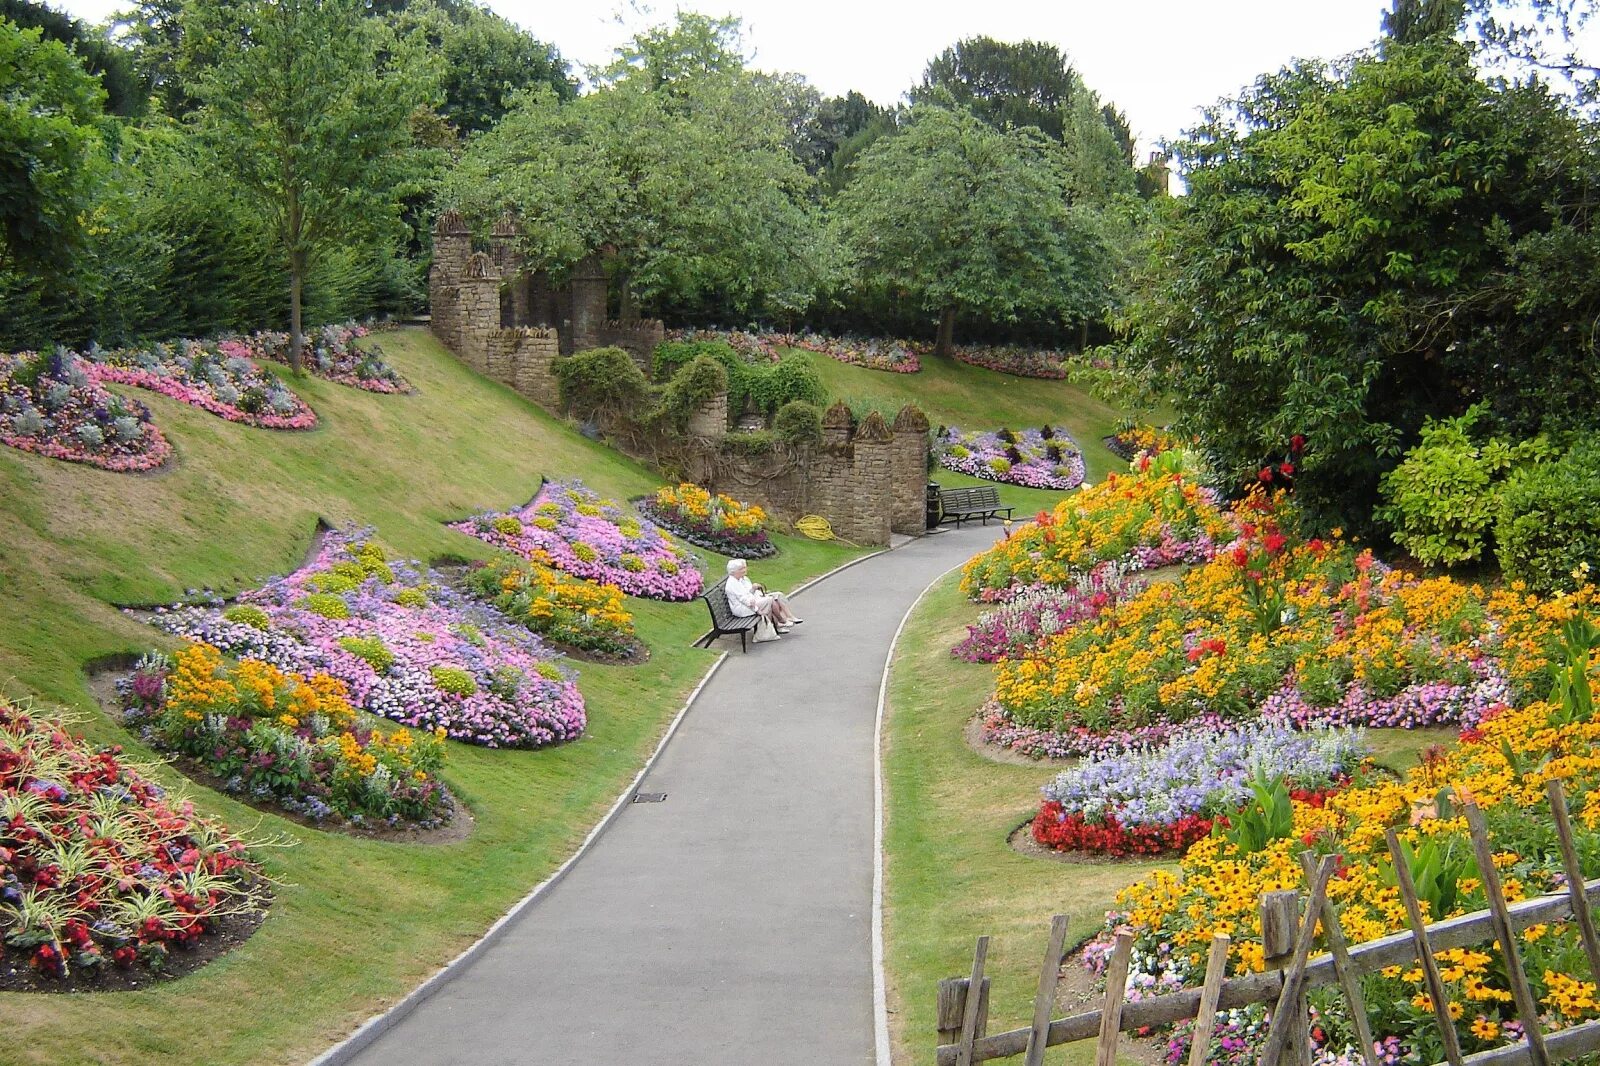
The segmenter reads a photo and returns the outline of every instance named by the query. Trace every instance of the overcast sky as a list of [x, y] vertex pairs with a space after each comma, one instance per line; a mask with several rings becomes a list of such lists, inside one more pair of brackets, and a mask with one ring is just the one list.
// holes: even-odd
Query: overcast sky
[[[1039, 39], [1060, 45], [1091, 87], [1123, 109], [1140, 139], [1141, 153], [1193, 122], [1197, 109], [1300, 56], [1333, 57], [1367, 46], [1377, 35], [1385, 0], [935, 0], [722, 0], [686, 6], [713, 16], [730, 13], [743, 18], [758, 69], [798, 72], [828, 95], [856, 89], [881, 103], [892, 103], [917, 81], [928, 59], [960, 38], [981, 34], [1007, 40]], [[603, 63], [634, 28], [669, 19], [678, 6], [668, 1], [643, 12], [618, 0], [490, 0], [489, 7], [559, 48], [563, 56], [578, 63]], [[125, 4], [126, 0], [54, 0], [79, 17], [95, 22]]]

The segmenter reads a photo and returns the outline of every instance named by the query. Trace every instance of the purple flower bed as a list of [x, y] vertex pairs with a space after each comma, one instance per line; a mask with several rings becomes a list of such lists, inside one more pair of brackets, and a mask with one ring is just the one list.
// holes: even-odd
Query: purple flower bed
[[1035, 759], [1061, 759], [1121, 753], [1133, 749], [1161, 745], [1181, 735], [1200, 729], [1224, 729], [1233, 724], [1217, 715], [1205, 714], [1180, 723], [1162, 722], [1127, 730], [1096, 732], [1083, 727], [1057, 731], [1034, 728], [1017, 724], [997, 701], [991, 700], [979, 710], [982, 740]]
[[[399, 372], [384, 360], [381, 348], [372, 342], [360, 343], [371, 334], [367, 327], [352, 323], [326, 325], [306, 332], [303, 354], [303, 365], [308, 372], [336, 383], [380, 394], [408, 393], [413, 389]], [[221, 347], [236, 346], [240, 353], [286, 365], [290, 364], [290, 337], [289, 333], [262, 331], [241, 340], [223, 341]]]
[[776, 337], [777, 342], [787, 346], [825, 355], [842, 363], [885, 372], [911, 374], [922, 370], [918, 348], [909, 341], [867, 339], [848, 337], [839, 338], [812, 333]]
[[577, 481], [547, 483], [530, 505], [510, 512], [484, 512], [449, 527], [528, 558], [590, 580], [616, 585], [629, 594], [658, 600], [681, 601], [698, 597], [703, 584], [697, 558], [649, 520], [632, 515], [612, 501], [606, 501]]
[[487, 747], [534, 748], [578, 738], [586, 723], [584, 704], [571, 673], [536, 636], [451, 589], [442, 577], [408, 562], [389, 562], [364, 530], [329, 532], [315, 558], [304, 568], [239, 597], [231, 608], [182, 606], [159, 611], [153, 621], [162, 631], [215, 646], [229, 656], [258, 659], [293, 673], [325, 672], [347, 684], [354, 706], [419, 730], [443, 728], [450, 738]]
[[1336, 704], [1318, 708], [1307, 701], [1291, 679], [1261, 705], [1263, 719], [1293, 724], [1297, 729], [1321, 725], [1411, 729], [1442, 725], [1474, 726], [1488, 709], [1509, 703], [1512, 699], [1509, 681], [1493, 659], [1481, 658], [1468, 664], [1475, 679], [1467, 685], [1438, 680], [1416, 683], [1387, 698], [1373, 697], [1359, 681], [1350, 685]]
[[1018, 433], [1005, 429], [994, 432], [962, 433], [957, 427], [949, 427], [940, 435], [937, 445], [938, 460], [945, 468], [980, 478], [1034, 488], [1064, 490], [1076, 488], [1084, 481], [1085, 471], [1083, 456], [1070, 436], [1049, 426], [1039, 429], [1028, 429]]
[[968, 626], [968, 635], [951, 649], [952, 656], [965, 662], [986, 663], [1022, 656], [1044, 639], [1080, 622], [1095, 619], [1107, 608], [1142, 591], [1146, 582], [1131, 579], [1124, 568], [1114, 563], [1105, 563], [1078, 577], [1073, 585], [1061, 588], [1038, 586], [1023, 590], [1001, 606], [984, 613], [976, 623]]
[[98, 381], [116, 383], [146, 389], [237, 423], [278, 430], [305, 430], [317, 425], [317, 417], [310, 407], [277, 379], [262, 372], [249, 358], [224, 351], [216, 342], [184, 341], [172, 346], [160, 344], [141, 349], [103, 350], [94, 345], [83, 354], [89, 375]]
[[1252, 783], [1258, 776], [1285, 780], [1292, 789], [1326, 790], [1351, 777], [1370, 750], [1360, 730], [1323, 728], [1301, 732], [1280, 724], [1257, 723], [1187, 730], [1159, 746], [1095, 756], [1059, 775], [1041, 789], [1046, 800], [1059, 804], [1063, 813], [1099, 823], [1112, 818], [1121, 826], [1153, 827], [1174, 825], [1186, 817], [1228, 815], [1249, 803]]
[[22, 353], [0, 357], [0, 443], [50, 458], [81, 463], [116, 472], [138, 472], [156, 469], [172, 456], [171, 444], [150, 420], [150, 412], [143, 404], [114, 395], [97, 381], [85, 360], [60, 348], [51, 354]]

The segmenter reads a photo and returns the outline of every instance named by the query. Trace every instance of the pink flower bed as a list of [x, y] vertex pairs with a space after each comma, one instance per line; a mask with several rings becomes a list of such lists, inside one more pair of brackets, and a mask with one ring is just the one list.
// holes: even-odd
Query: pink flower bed
[[306, 430], [318, 424], [313, 409], [275, 378], [262, 372], [248, 357], [236, 351], [224, 351], [217, 343], [184, 340], [174, 345], [158, 344], [142, 349], [103, 350], [94, 345], [83, 355], [87, 371], [94, 380], [147, 389], [236, 423], [278, 430]]
[[781, 335], [775, 338], [776, 343], [825, 355], [846, 364], [892, 373], [916, 373], [922, 369], [918, 348], [909, 341], [864, 339], [847, 337], [839, 338], [818, 334], [804, 333], [792, 335]]
[[144, 405], [108, 392], [91, 374], [85, 360], [60, 349], [51, 355], [24, 353], [0, 357], [0, 443], [46, 457], [93, 466], [115, 472], [140, 472], [155, 469], [172, 457], [172, 446], [150, 419], [150, 413]]
[[597, 582], [615, 584], [628, 594], [655, 599], [675, 601], [694, 599], [704, 584], [695, 556], [649, 520], [625, 512], [618, 504], [603, 499], [577, 481], [547, 483], [531, 503], [514, 511], [481, 513], [449, 527], [530, 559]]
[[450, 738], [491, 748], [535, 748], [578, 738], [587, 723], [584, 703], [571, 673], [536, 635], [454, 591], [444, 578], [409, 562], [390, 562], [363, 530], [329, 532], [315, 558], [304, 568], [240, 596], [234, 606], [180, 607], [159, 611], [153, 623], [163, 631], [213, 646], [232, 657], [257, 659], [293, 673], [326, 673], [347, 684], [353, 705], [409, 727], [445, 731]]
[[1076, 488], [1085, 478], [1085, 465], [1081, 451], [1070, 436], [1047, 425], [1039, 429], [1027, 429], [1017, 433], [1005, 428], [995, 432], [963, 432], [955, 427], [949, 427], [937, 439], [937, 455], [939, 463], [948, 469], [984, 479], [1034, 488], [1065, 490]]
[[[307, 331], [302, 354], [302, 366], [311, 374], [339, 384], [381, 394], [409, 393], [413, 389], [399, 372], [384, 360], [381, 348], [370, 342], [362, 343], [372, 332], [365, 326], [349, 323], [327, 325]], [[218, 345], [226, 352], [290, 365], [290, 335], [285, 332], [262, 331], [241, 339], [224, 340]]]
[[693, 329], [676, 329], [666, 331], [665, 339], [670, 342], [724, 342], [745, 358], [754, 362], [778, 362], [781, 357], [777, 344], [787, 342], [781, 335], [756, 334], [737, 330]]

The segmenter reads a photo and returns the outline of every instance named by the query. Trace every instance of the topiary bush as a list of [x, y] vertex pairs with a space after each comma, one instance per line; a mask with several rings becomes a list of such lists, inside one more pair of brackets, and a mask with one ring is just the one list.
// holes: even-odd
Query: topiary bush
[[750, 395], [757, 407], [769, 417], [788, 403], [799, 401], [820, 407], [828, 401], [827, 393], [816, 370], [804, 359], [789, 357], [764, 368], [755, 368], [750, 382]]
[[781, 441], [792, 446], [815, 445], [822, 441], [822, 415], [818, 406], [802, 400], [795, 400], [784, 404], [778, 411], [773, 422], [773, 434]]
[[685, 428], [694, 412], [728, 388], [729, 376], [723, 364], [709, 355], [698, 355], [674, 374], [664, 392], [660, 412], [667, 422], [679, 430]]
[[1499, 494], [1507, 475], [1519, 466], [1549, 458], [1554, 452], [1543, 436], [1514, 444], [1497, 437], [1478, 443], [1471, 432], [1486, 410], [1483, 405], [1475, 405], [1460, 417], [1424, 423], [1419, 443], [1396, 468], [1383, 476], [1379, 486], [1386, 503], [1377, 510], [1377, 518], [1391, 526], [1395, 541], [1426, 565], [1453, 565], [1477, 561], [1486, 549], [1499, 509]]
[[1510, 477], [1500, 496], [1500, 511], [1495, 529], [1500, 566], [1508, 578], [1523, 580], [1536, 590], [1545, 592], [1572, 587], [1574, 570], [1600, 571], [1600, 444], [1585, 441], [1558, 461], [1529, 466]]
[[620, 348], [608, 347], [580, 352], [555, 362], [553, 369], [559, 383], [563, 402], [573, 413], [584, 419], [606, 415], [634, 416], [651, 402], [650, 384], [629, 353]]

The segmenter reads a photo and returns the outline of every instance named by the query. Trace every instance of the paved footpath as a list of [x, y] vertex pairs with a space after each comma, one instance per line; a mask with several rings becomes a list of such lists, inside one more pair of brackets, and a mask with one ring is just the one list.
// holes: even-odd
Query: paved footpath
[[733, 652], [701, 694], [639, 790], [668, 793], [664, 803], [630, 805], [562, 880], [482, 954], [353, 1060], [370, 1066], [635, 1063], [644, 1066], [758, 1066], [789, 1063], [861, 1065], [875, 1058], [871, 937], [874, 829], [873, 758], [876, 705], [886, 654], [904, 613], [927, 585], [999, 536], [998, 525], [927, 536], [845, 570], [802, 593], [794, 605], [806, 622], [780, 641]]

